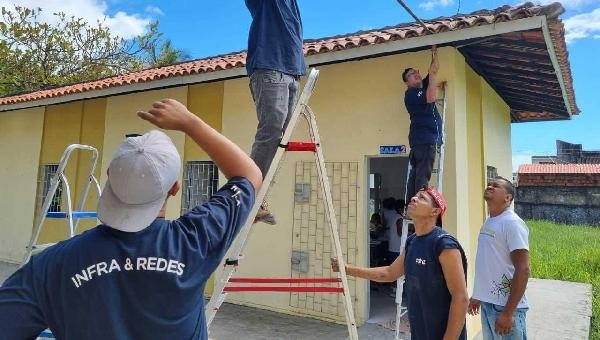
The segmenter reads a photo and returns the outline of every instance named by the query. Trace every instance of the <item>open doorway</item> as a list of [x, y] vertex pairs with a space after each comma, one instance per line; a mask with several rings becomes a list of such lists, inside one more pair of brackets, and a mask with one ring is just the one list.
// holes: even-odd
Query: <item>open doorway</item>
[[[367, 182], [369, 186], [367, 205], [368, 228], [366, 228], [369, 249], [368, 262], [371, 267], [389, 264], [395, 259], [393, 249], [399, 250], [399, 229], [396, 224], [402, 223], [400, 215], [403, 209], [408, 167], [408, 156], [373, 156], [367, 158], [368, 177]], [[396, 311], [395, 293], [396, 283], [384, 284], [370, 281], [368, 285], [369, 299], [369, 317], [367, 322], [383, 325], [395, 319]]]

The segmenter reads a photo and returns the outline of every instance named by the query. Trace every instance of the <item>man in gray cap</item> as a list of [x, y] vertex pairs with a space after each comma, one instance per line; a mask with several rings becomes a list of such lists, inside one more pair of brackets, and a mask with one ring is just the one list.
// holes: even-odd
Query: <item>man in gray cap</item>
[[182, 131], [197, 143], [211, 158], [229, 181], [208, 201], [173, 221], [164, 220], [168, 198], [178, 193], [181, 158], [170, 138], [161, 131], [153, 130], [141, 136], [126, 138], [115, 154], [108, 169], [108, 179], [98, 204], [98, 217], [103, 224], [47, 249], [31, 258], [29, 262], [7, 279], [0, 289], [0, 332], [2, 339], [32, 339], [48, 327], [58, 339], [207, 339], [203, 294], [205, 283], [216, 268], [247, 218], [255, 200], [255, 192], [262, 184], [261, 171], [239, 147], [217, 132], [177, 101], [166, 99], [153, 104], [149, 111], [137, 113], [140, 117], [163, 129]]

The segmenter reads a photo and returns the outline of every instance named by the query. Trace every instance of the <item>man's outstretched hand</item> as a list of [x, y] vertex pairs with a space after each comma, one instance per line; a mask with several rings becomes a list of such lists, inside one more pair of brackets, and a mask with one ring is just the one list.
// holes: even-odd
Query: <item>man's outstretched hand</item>
[[153, 103], [151, 108], [147, 111], [138, 111], [138, 116], [143, 119], [155, 125], [160, 128], [170, 130], [176, 130], [185, 132], [186, 130], [197, 117], [187, 109], [185, 105], [173, 99], [164, 99]]
[[438, 58], [437, 53], [437, 46], [435, 45], [433, 45], [431, 49], [432, 55], [432, 59], [429, 71], [430, 76], [431, 74], [435, 75], [438, 72], [439, 66]]

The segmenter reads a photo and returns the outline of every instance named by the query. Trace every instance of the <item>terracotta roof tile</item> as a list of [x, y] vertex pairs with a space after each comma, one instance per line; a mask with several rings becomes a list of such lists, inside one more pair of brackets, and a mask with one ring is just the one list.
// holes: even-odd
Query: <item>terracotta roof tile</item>
[[[144, 83], [160, 79], [207, 73], [223, 70], [245, 67], [246, 52], [239, 52], [226, 55], [212, 57], [190, 61], [158, 68], [149, 69], [122, 75], [71, 85], [64, 86], [0, 98], [0, 106], [56, 97], [77, 93], [122, 86], [128, 84]], [[564, 28], [562, 24], [557, 18], [562, 11], [562, 6], [556, 3], [545, 6], [539, 6], [527, 3], [517, 7], [504, 6], [493, 10], [482, 10], [469, 14], [460, 14], [450, 17], [441, 17], [426, 21], [426, 25], [436, 33], [459, 30], [467, 28], [509, 21], [541, 15], [547, 15], [553, 41], [565, 82], [569, 99], [574, 113], [579, 112], [575, 102], [568, 56], [564, 39]], [[368, 45], [382, 44], [388, 42], [422, 36], [428, 34], [418, 23], [410, 23], [373, 30], [326, 38], [304, 41], [304, 55], [312, 55], [350, 49]], [[521, 39], [528, 39], [525, 35]]]
[[600, 164], [524, 164], [519, 167], [518, 172], [520, 174], [600, 174]]

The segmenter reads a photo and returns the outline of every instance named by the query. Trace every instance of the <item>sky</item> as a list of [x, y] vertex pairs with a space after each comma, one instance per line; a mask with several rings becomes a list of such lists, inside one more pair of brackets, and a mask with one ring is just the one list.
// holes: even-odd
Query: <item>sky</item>
[[[0, 0], [0, 6], [16, 5], [42, 8], [41, 20], [52, 21], [51, 13], [60, 11], [83, 18], [89, 21], [104, 20], [111, 30], [122, 37], [129, 38], [145, 32], [152, 20], [160, 20], [159, 30], [177, 47], [184, 50], [194, 59], [242, 50], [246, 48], [250, 17], [243, 0], [152, 0], [148, 1], [128, 0]], [[600, 103], [598, 91], [600, 87], [600, 67], [590, 61], [597, 60], [600, 49], [600, 0], [559, 0], [567, 11], [560, 16], [565, 24], [567, 43], [574, 83], [576, 100], [581, 112], [569, 121], [512, 124], [513, 171], [521, 164], [529, 162], [532, 155], [555, 155], [555, 139], [582, 144], [585, 150], [600, 150], [600, 139], [597, 131], [600, 126]], [[298, 0], [303, 22], [304, 38], [317, 38], [376, 28], [414, 21], [395, 0]], [[405, 0], [419, 18], [426, 20], [441, 16], [448, 16], [483, 9], [493, 9], [503, 5], [518, 5], [524, 1], [502, 0]], [[551, 0], [539, 0], [535, 3], [549, 4]]]

